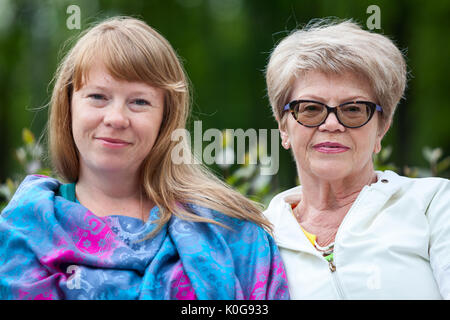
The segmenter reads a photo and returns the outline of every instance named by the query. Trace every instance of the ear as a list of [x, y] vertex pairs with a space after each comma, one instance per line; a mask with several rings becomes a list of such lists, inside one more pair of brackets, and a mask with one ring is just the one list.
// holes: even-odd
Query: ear
[[287, 151], [290, 147], [290, 145], [289, 136], [286, 130], [286, 125], [283, 125], [279, 122], [278, 128], [279, 127], [281, 141], [282, 143], [282, 147], [286, 149]]
[[383, 138], [386, 134], [390, 127], [391, 121], [390, 121], [384, 125], [384, 127], [379, 128], [378, 127], [377, 132], [378, 130], [373, 153], [374, 152], [376, 154], [380, 152], [381, 150], [381, 142]]

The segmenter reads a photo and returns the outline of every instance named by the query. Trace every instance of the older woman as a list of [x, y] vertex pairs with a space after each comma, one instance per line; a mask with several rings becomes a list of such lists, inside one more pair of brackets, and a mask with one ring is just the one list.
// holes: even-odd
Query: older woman
[[188, 82], [180, 62], [170, 44], [158, 33], [140, 20], [121, 17], [106, 20], [84, 33], [67, 55], [58, 69], [52, 97], [48, 131], [50, 151], [55, 170], [66, 183], [48, 177], [28, 176], [0, 217], [0, 299], [287, 299], [288, 292], [283, 268], [276, 245], [263, 228], [267, 223], [257, 206], [226, 186], [200, 165], [176, 164], [171, 159], [172, 151], [179, 142], [171, 140], [171, 133], [178, 128], [184, 128], [189, 109]]
[[406, 82], [406, 67], [402, 54], [386, 36], [362, 30], [355, 22], [347, 21], [336, 23], [327, 21], [310, 25], [289, 35], [279, 43], [272, 53], [266, 70], [268, 94], [280, 131], [283, 147], [292, 151], [301, 185], [283, 192], [274, 197], [265, 213], [274, 226], [274, 235], [285, 264], [291, 297], [297, 299], [431, 299], [450, 298], [450, 182], [440, 178], [410, 179], [389, 171], [374, 171], [372, 155], [380, 151], [382, 139], [391, 124], [395, 108], [403, 94]]

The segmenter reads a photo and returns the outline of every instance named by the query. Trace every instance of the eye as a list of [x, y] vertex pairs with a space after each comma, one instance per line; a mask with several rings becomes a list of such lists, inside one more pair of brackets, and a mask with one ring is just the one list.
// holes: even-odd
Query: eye
[[309, 115], [320, 113], [323, 111], [323, 106], [319, 104], [310, 102], [304, 102], [299, 104], [298, 109], [299, 113], [306, 114], [311, 114]]
[[136, 98], [138, 99], [132, 99], [128, 104], [130, 108], [134, 111], [139, 112], [143, 111], [148, 110], [149, 107], [151, 107], [151, 103], [148, 100], [140, 98]]
[[105, 96], [101, 94], [97, 94], [96, 93], [88, 95], [88, 98], [95, 100], [101, 100], [105, 99]]
[[348, 107], [344, 109], [344, 111], [353, 112], [360, 112], [363, 110], [359, 107], [355, 106], [348, 106]]
[[146, 100], [142, 99], [141, 99], [136, 99], [132, 102], [135, 104], [141, 106], [147, 106], [151, 104]]
[[354, 113], [352, 114], [359, 113], [365, 113], [366, 109], [366, 107], [365, 105], [355, 104], [349, 104], [341, 107], [342, 112], [347, 113]]
[[321, 110], [321, 106], [320, 105], [308, 104], [310, 105], [305, 106], [303, 111], [317, 111]]
[[90, 93], [87, 97], [92, 104], [97, 106], [98, 105], [102, 105], [107, 101], [107, 97], [103, 94], [95, 93], [91, 94]]
[[88, 103], [95, 107], [102, 107], [106, 105], [108, 98], [103, 94], [97, 93], [93, 93], [88, 95], [87, 94]]

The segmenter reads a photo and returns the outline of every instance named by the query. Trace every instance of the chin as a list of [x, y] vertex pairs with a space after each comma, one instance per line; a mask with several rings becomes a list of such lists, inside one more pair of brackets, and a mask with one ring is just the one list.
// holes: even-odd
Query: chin
[[128, 162], [122, 160], [124, 159], [114, 159], [114, 157], [99, 157], [101, 158], [94, 159], [88, 163], [86, 163], [87, 167], [89, 167], [91, 171], [102, 172], [107, 173], [111, 173], [123, 171], [126, 168], [130, 168], [131, 166], [132, 165]]
[[312, 174], [323, 180], [327, 180], [331, 181], [343, 179], [350, 175], [352, 171], [352, 167], [348, 162], [342, 163], [342, 161], [328, 161], [324, 162], [320, 162], [315, 165], [311, 166], [311, 170]]

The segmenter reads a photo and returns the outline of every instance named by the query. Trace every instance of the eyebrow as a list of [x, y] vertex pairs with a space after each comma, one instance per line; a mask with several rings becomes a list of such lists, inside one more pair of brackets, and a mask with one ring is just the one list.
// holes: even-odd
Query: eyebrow
[[[85, 89], [86, 90], [110, 90], [108, 87], [96, 85], [84, 85], [81, 89], [81, 90]], [[145, 91], [141, 90], [135, 90], [137, 91], [132, 91], [131, 90], [130, 95], [143, 95], [151, 97], [153, 97], [153, 94], [150, 92]]]
[[105, 87], [96, 85], [88, 85], [84, 84], [80, 89], [81, 90], [106, 90], [109, 88]]
[[[305, 96], [307, 97], [300, 97], [293, 100], [314, 100], [325, 104], [323, 97], [318, 96], [311, 94], [309, 94]], [[354, 95], [356, 96], [351, 96], [348, 98], [340, 100], [342, 101], [341, 103], [349, 102], [354, 101], [362, 100], [366, 101], [371, 99], [368, 98], [360, 95]]]

